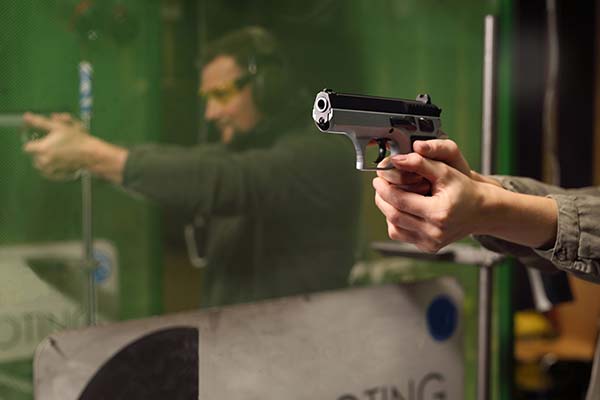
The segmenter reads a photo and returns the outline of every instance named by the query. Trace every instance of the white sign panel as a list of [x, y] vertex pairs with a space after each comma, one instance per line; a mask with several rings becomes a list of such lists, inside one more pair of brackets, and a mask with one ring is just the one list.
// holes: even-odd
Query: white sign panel
[[[83, 270], [80, 264], [82, 249], [81, 242], [74, 241], [5, 246], [0, 246], [0, 363], [32, 357], [37, 344], [50, 333], [69, 328], [82, 327], [86, 322], [86, 294], [88, 282], [87, 272]], [[99, 265], [95, 275], [99, 297], [116, 297], [118, 292], [117, 257], [116, 250], [109, 241], [95, 241], [94, 253]]]
[[[119, 398], [143, 395], [145, 399], [184, 398], [241, 400], [320, 399], [343, 400], [421, 400], [464, 399], [463, 334], [463, 292], [453, 278], [441, 278], [435, 280], [411, 284], [349, 289], [173, 315], [55, 334], [38, 348], [35, 364], [35, 391], [37, 400]], [[171, 333], [179, 334], [186, 329], [195, 332], [192, 345], [182, 339], [172, 340], [167, 350], [162, 348]], [[182, 371], [188, 373], [187, 380], [178, 381]], [[199, 378], [189, 381], [189, 372]], [[157, 339], [156, 344], [149, 346], [150, 339]], [[165, 392], [167, 386], [172, 387], [172, 392]], [[187, 393], [185, 398], [177, 390]]]

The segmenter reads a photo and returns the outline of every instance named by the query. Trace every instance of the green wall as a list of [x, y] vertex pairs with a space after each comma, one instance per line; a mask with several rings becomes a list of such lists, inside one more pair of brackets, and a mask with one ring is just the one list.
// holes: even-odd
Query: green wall
[[[161, 33], [159, 1], [136, 0], [99, 2], [78, 14], [76, 10], [77, 1], [67, 0], [42, 1], [32, 0], [3, 0], [0, 15], [0, 114], [19, 113], [28, 110], [43, 112], [58, 111], [78, 112], [78, 63], [84, 58], [94, 66], [94, 113], [91, 131], [99, 137], [125, 145], [142, 141], [155, 140], [159, 137], [160, 117], [160, 49]], [[105, 319], [113, 320], [147, 316], [160, 312], [160, 238], [159, 215], [156, 208], [130, 196], [108, 184], [94, 181], [93, 208], [94, 237], [109, 241], [116, 252], [119, 269], [118, 289], [107, 296], [99, 296], [100, 312]], [[47, 243], [81, 240], [81, 190], [79, 181], [65, 183], [48, 181], [40, 177], [31, 165], [31, 161], [21, 150], [22, 144], [21, 129], [0, 128], [0, 252], [18, 245], [43, 245]], [[33, 290], [21, 282], [2, 280], [0, 284], [0, 342], [6, 343], [17, 334], [27, 336], [29, 341], [38, 339], [40, 318], [53, 318], [58, 321], [52, 329], [81, 325], [86, 320], [80, 315], [69, 320], [53, 314], [36, 314], [31, 308], [35, 298], [34, 293], [22, 303], [13, 298], [2, 297], [14, 284], [21, 293]], [[31, 359], [25, 358], [0, 365], [0, 399], [31, 398]], [[82, 285], [86, 282], [74, 273], [72, 279], [54, 280], [57, 291], [64, 291], [66, 297], [82, 291], [82, 287], [72, 288], [75, 282]], [[9, 321], [24, 318], [24, 324], [10, 328]], [[8, 351], [8, 347], [0, 347], [0, 361]], [[76, 297], [84, 314], [85, 306], [81, 297]], [[18, 315], [24, 308], [28, 310], [24, 317]], [[125, 21], [123, 12], [132, 17]], [[96, 40], [90, 40], [90, 35], [96, 35]]]

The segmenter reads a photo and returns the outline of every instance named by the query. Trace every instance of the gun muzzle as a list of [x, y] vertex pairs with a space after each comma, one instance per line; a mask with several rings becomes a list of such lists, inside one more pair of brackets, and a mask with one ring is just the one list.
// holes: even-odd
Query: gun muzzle
[[[389, 148], [390, 155], [412, 152], [412, 143], [416, 140], [424, 140], [440, 138], [445, 136], [440, 129], [441, 125], [440, 115], [442, 110], [431, 103], [429, 95], [419, 95], [416, 100], [399, 99], [337, 93], [329, 89], [325, 89], [316, 95], [312, 116], [319, 130], [326, 133], [343, 134], [349, 137], [353, 143], [356, 153], [356, 167], [360, 170], [366, 170], [389, 169], [376, 166], [386, 157]], [[379, 147], [378, 158], [372, 162], [376, 165], [371, 168], [365, 166], [364, 159], [366, 148], [370, 143], [376, 143]]]

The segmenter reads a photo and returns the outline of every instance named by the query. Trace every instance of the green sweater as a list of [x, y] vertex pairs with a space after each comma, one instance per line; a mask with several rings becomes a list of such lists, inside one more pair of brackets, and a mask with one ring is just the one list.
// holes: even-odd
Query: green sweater
[[349, 271], [354, 260], [356, 233], [358, 226], [360, 189], [351, 142], [340, 136], [323, 134], [312, 126], [284, 131], [285, 126], [274, 123], [237, 137], [230, 145], [214, 144], [186, 148], [170, 146], [145, 145], [131, 149], [124, 172], [124, 187], [163, 204], [185, 210], [191, 218], [202, 216], [208, 223], [203, 245], [208, 263], [203, 280], [202, 305], [213, 306], [337, 288], [346, 285]]

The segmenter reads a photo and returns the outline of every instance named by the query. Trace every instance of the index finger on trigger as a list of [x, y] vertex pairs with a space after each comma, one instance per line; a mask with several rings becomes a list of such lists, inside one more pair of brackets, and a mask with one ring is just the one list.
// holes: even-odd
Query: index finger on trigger
[[52, 120], [41, 115], [31, 113], [27, 112], [28, 113], [23, 114], [23, 121], [29, 126], [47, 131], [54, 130], [55, 124]]
[[426, 158], [417, 153], [412, 153], [405, 155], [396, 155], [390, 158], [396, 168], [407, 171], [413, 172], [423, 177], [432, 183], [442, 176], [448, 167], [447, 165], [442, 162], [437, 161]]

